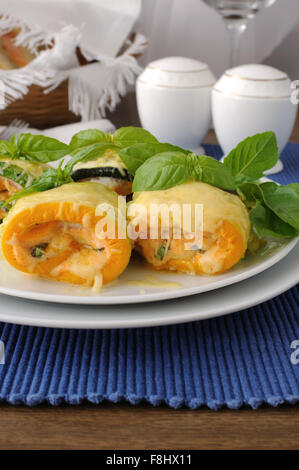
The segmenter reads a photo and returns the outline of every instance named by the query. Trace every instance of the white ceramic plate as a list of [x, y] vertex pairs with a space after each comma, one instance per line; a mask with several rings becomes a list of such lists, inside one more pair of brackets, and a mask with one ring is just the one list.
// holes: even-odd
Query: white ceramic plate
[[[263, 256], [252, 256], [241, 261], [232, 269], [224, 274], [213, 276], [192, 276], [174, 273], [157, 273], [144, 263], [136, 260], [132, 262], [120, 278], [106, 286], [97, 294], [92, 293], [91, 289], [38, 279], [20, 272], [9, 266], [5, 261], [1, 261], [0, 270], [0, 293], [20, 298], [59, 303], [100, 305], [131, 304], [166, 300], [198, 294], [225, 287], [250, 278], [264, 271], [282, 260], [295, 247], [297, 240], [293, 240]], [[153, 285], [149, 287], [148, 278], [154, 281]]]
[[74, 305], [40, 302], [20, 299], [2, 295], [0, 297], [0, 320], [12, 323], [49, 327], [97, 329], [140, 327], [149, 327], [166, 324], [173, 324], [205, 319], [230, 313], [241, 310], [268, 300], [296, 285], [299, 281], [298, 263], [299, 259], [299, 243], [292, 252], [274, 266], [264, 272], [243, 281], [218, 290], [164, 302], [138, 304], [97, 306], [89, 305]]

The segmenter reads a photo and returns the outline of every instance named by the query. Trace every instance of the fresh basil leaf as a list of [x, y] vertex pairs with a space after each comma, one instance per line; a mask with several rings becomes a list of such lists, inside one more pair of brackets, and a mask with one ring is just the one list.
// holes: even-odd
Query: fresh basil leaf
[[299, 194], [299, 183], [290, 183], [289, 185], [288, 183], [288, 188], [291, 190], [295, 192], [295, 194]]
[[240, 182], [244, 181], [244, 177], [256, 180], [263, 176], [263, 172], [273, 167], [277, 162], [279, 158], [277, 143], [275, 134], [272, 132], [265, 132], [247, 138], [241, 142], [225, 157], [224, 162], [225, 166], [230, 168], [237, 182], [240, 177], [239, 183]]
[[70, 173], [76, 164], [80, 162], [85, 162], [95, 160], [100, 157], [104, 154], [106, 150], [116, 148], [113, 144], [103, 142], [101, 143], [97, 143], [86, 146], [72, 152], [72, 157], [66, 165], [65, 170]]
[[130, 126], [131, 127], [123, 127], [118, 129], [113, 135], [113, 142], [122, 148], [137, 144], [138, 143], [158, 143], [158, 140], [149, 132], [142, 128]]
[[276, 183], [268, 182], [260, 185], [262, 191], [265, 204], [281, 219], [293, 227], [297, 230], [299, 230], [299, 184], [294, 183], [290, 185], [280, 186], [279, 187]]
[[19, 136], [17, 143], [18, 158], [30, 161], [35, 162], [45, 163], [58, 160], [70, 153], [69, 147], [65, 144], [56, 139], [41, 135], [35, 135], [28, 133], [24, 133]]
[[99, 143], [107, 143], [112, 142], [112, 136], [101, 131], [97, 129], [91, 129], [87, 130], [83, 130], [77, 133], [73, 136], [69, 145], [71, 151], [77, 150], [77, 149]]
[[14, 149], [13, 151], [12, 147], [9, 142], [5, 141], [0, 141], [0, 155], [2, 156], [9, 157], [13, 157], [14, 153]]
[[263, 197], [261, 189], [259, 184], [254, 182], [251, 183], [247, 182], [249, 183], [244, 183], [237, 186], [237, 192], [246, 206], [249, 208], [251, 208], [255, 207], [257, 202], [259, 201], [263, 201]]
[[118, 153], [123, 162], [126, 166], [130, 174], [134, 175], [139, 167], [148, 159], [157, 154], [170, 151], [176, 151], [187, 152], [180, 148], [171, 144], [163, 143], [138, 143], [133, 145], [119, 150]]
[[297, 236], [298, 232], [291, 226], [282, 220], [270, 209], [259, 202], [257, 202], [256, 207], [250, 211], [250, 218], [258, 235], [263, 238], [265, 237], [284, 238], [293, 238]]
[[195, 179], [219, 188], [232, 191], [236, 190], [236, 187], [234, 179], [230, 169], [224, 165], [224, 164], [213, 158], [208, 156], [199, 156], [194, 162]]
[[189, 180], [191, 176], [190, 168], [186, 161], [186, 156], [184, 153], [176, 152], [165, 152], [154, 156], [145, 161], [145, 163], [137, 169], [133, 184], [133, 191], [150, 191], [166, 189], [179, 185]]

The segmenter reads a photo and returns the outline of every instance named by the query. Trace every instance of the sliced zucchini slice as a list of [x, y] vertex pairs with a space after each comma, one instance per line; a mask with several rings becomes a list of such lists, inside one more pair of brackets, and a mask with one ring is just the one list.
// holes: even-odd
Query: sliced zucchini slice
[[131, 176], [126, 169], [119, 170], [118, 168], [114, 167], [97, 167], [93, 168], [82, 168], [74, 171], [71, 176], [75, 182], [85, 179], [89, 178], [104, 177], [108, 177], [128, 181], [132, 180]]

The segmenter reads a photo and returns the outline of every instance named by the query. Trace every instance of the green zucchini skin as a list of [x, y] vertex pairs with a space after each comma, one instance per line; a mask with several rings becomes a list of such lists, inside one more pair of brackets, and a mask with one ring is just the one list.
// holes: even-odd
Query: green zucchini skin
[[122, 173], [116, 167], [96, 167], [94, 168], [82, 168], [74, 171], [71, 176], [75, 182], [79, 181], [83, 179], [101, 177], [107, 177], [124, 180], [125, 181], [130, 181], [132, 180], [131, 176], [125, 168]]

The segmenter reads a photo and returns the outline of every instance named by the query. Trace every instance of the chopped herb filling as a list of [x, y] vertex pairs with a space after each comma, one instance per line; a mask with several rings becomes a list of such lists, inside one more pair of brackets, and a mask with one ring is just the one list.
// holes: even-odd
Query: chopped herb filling
[[42, 243], [44, 244], [37, 245], [31, 249], [31, 256], [35, 258], [40, 258], [45, 255], [45, 251], [48, 245], [48, 243]]
[[166, 240], [158, 249], [156, 252], [155, 257], [161, 260], [162, 261], [165, 257], [168, 250], [167, 249], [167, 248], [169, 244]]

